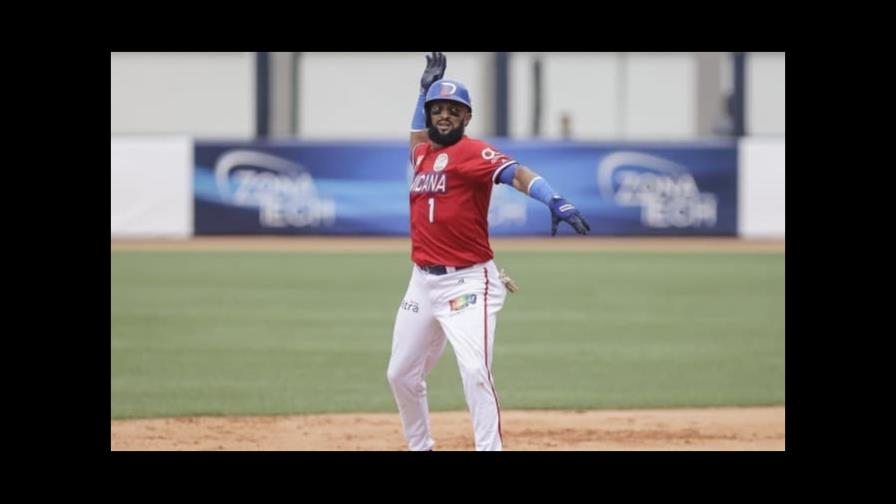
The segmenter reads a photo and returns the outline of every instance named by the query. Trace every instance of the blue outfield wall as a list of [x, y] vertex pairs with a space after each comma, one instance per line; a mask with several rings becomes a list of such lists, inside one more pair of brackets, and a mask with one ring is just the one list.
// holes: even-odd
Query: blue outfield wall
[[[409, 188], [412, 171], [406, 142], [318, 142], [274, 141], [252, 142], [196, 141], [194, 156], [194, 234], [199, 235], [238, 234], [292, 235], [382, 235], [407, 236], [409, 229]], [[600, 143], [492, 140], [495, 148], [544, 176], [554, 188], [581, 209], [596, 235], [737, 235], [737, 143], [732, 140], [662, 143]], [[491, 236], [549, 236], [551, 215], [545, 205], [503, 184], [494, 187], [489, 217]], [[569, 226], [561, 225], [560, 234], [575, 234]]]

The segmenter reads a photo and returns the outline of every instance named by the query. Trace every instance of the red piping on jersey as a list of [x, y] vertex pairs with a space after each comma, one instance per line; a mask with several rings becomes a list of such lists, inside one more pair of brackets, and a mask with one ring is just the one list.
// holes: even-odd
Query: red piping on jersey
[[484, 346], [485, 364], [491, 389], [495, 398], [498, 421], [499, 437], [503, 444], [503, 436], [501, 426], [501, 416], [500, 407], [498, 402], [498, 398], [492, 379], [492, 375], [488, 365], [488, 312], [487, 305], [489, 281], [487, 268], [483, 268], [485, 279], [485, 292], [483, 305], [484, 307]]

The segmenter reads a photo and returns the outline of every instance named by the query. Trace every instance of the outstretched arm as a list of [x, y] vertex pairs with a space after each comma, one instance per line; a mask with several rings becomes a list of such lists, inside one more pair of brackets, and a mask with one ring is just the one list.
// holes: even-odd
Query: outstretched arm
[[520, 164], [515, 164], [504, 169], [498, 176], [498, 182], [511, 185], [517, 190], [529, 196], [542, 202], [549, 207], [552, 217], [552, 236], [556, 235], [560, 220], [566, 222], [574, 228], [576, 232], [583, 235], [590, 231], [590, 226], [574, 205], [561, 196], [549, 185], [545, 179], [529, 168]]
[[411, 126], [410, 141], [410, 147], [428, 141], [428, 134], [426, 130], [424, 105], [426, 93], [432, 83], [442, 78], [444, 74], [447, 64], [445, 56], [439, 52], [433, 52], [431, 56], [426, 56], [427, 64], [420, 81], [420, 90]]
[[528, 195], [528, 190], [529, 186], [534, 179], [539, 176], [538, 174], [524, 165], [517, 165], [515, 172], [512, 179], [512, 184], [515, 189], [523, 193]]

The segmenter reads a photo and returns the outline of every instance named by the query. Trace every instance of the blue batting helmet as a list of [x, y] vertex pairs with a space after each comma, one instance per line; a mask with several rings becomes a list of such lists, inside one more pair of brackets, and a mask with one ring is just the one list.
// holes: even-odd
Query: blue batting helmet
[[467, 88], [459, 81], [448, 79], [441, 79], [434, 82], [429, 88], [426, 95], [425, 107], [432, 101], [439, 100], [447, 100], [459, 102], [464, 104], [472, 110], [472, 106]]

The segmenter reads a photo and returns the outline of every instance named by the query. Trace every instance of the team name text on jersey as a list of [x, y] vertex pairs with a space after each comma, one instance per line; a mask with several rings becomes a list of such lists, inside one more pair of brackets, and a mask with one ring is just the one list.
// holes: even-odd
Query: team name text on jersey
[[420, 173], [416, 175], [411, 186], [411, 191], [417, 193], [445, 193], [447, 185], [446, 173]]

